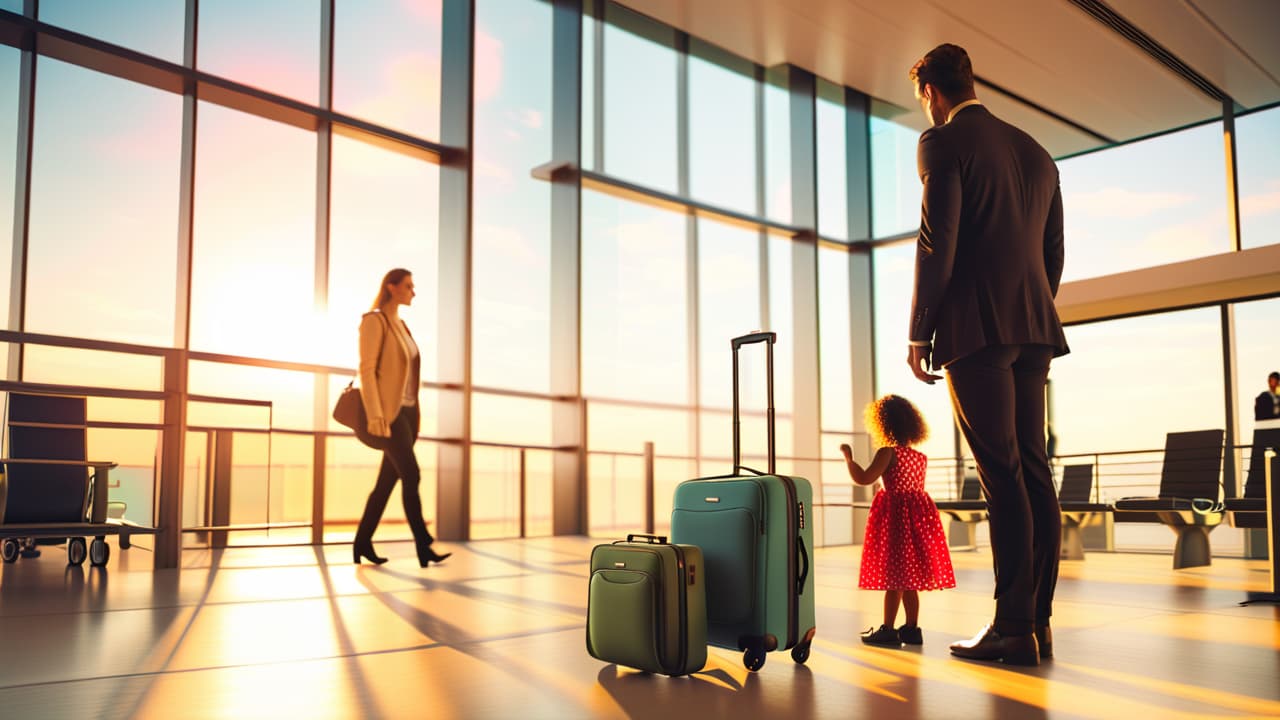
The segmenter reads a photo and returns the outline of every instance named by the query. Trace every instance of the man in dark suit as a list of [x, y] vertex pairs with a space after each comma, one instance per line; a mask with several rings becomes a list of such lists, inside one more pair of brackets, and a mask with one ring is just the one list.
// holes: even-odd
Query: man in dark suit
[[1280, 418], [1280, 394], [1277, 394], [1277, 389], [1280, 384], [1280, 372], [1272, 372], [1268, 377], [1268, 389], [1255, 398], [1255, 421], [1260, 421]]
[[916, 93], [933, 125], [918, 140], [918, 167], [923, 186], [922, 217], [918, 242], [908, 361], [916, 377], [930, 384], [942, 377], [928, 372], [945, 367], [955, 413], [975, 458], [987, 503], [994, 563], [996, 608], [994, 621], [972, 640], [953, 644], [950, 651], [960, 657], [1033, 665], [1052, 654], [1049, 624], [1061, 541], [1060, 514], [1046, 448], [1045, 388], [1051, 359], [1069, 351], [1054, 302], [1063, 267], [1063, 213], [1057, 169], [1050, 155], [1032, 137], [992, 115], [974, 96], [972, 65], [964, 49], [946, 43], [929, 52], [910, 71]]

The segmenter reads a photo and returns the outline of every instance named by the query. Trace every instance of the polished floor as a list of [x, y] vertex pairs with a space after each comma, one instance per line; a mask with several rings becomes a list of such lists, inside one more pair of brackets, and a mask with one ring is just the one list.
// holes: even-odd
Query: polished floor
[[879, 621], [881, 594], [856, 589], [858, 547], [818, 550], [818, 636], [808, 665], [796, 666], [786, 653], [774, 653], [760, 673], [747, 673], [737, 653], [713, 649], [706, 669], [689, 678], [642, 675], [593, 660], [583, 649], [586, 564], [594, 540], [576, 537], [455, 544], [447, 564], [418, 569], [409, 543], [383, 543], [378, 548], [393, 560], [382, 567], [350, 565], [349, 546], [188, 551], [181, 571], [152, 572], [148, 551], [114, 552], [107, 569], [67, 568], [57, 548], [0, 569], [0, 718], [54, 718], [699, 718], [1191, 718], [1280, 716], [1280, 612], [1273, 606], [1238, 606], [1248, 590], [1262, 590], [1266, 579], [1262, 562], [1218, 558], [1211, 567], [1173, 571], [1168, 556], [1094, 553], [1082, 562], [1064, 562], [1055, 625], [1057, 658], [1037, 668], [1017, 669], [952, 659], [946, 644], [976, 631], [990, 615], [990, 556], [984, 552], [955, 553], [958, 588], [922, 595], [923, 649], [893, 650], [863, 646], [857, 633]]

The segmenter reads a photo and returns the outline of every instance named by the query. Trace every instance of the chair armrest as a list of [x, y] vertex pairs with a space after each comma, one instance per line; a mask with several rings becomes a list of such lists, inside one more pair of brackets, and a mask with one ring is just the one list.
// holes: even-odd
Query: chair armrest
[[39, 465], [77, 466], [81, 467], [106, 468], [112, 468], [119, 467], [117, 463], [109, 461], [84, 461], [49, 459], [21, 458], [0, 458], [0, 464]]

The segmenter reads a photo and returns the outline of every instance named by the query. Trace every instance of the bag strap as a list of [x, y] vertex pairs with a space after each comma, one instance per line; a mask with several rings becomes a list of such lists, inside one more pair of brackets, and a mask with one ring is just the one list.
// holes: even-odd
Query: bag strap
[[[380, 363], [382, 352], [385, 345], [385, 332], [390, 331], [390, 322], [380, 310], [376, 314], [383, 318], [384, 330], [384, 334], [382, 341], [379, 345], [377, 359], [375, 363], [375, 369]], [[348, 384], [347, 389], [351, 389], [359, 375], [359, 371], [358, 368], [352, 379]]]

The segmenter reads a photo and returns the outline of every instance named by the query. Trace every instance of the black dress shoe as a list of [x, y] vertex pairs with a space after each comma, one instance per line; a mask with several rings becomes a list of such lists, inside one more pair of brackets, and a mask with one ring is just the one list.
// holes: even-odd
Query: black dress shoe
[[1035, 635], [1039, 650], [1039, 655], [1041, 659], [1050, 659], [1053, 657], [1052, 646], [1052, 632], [1050, 626], [1046, 625], [1040, 625], [1035, 627]]
[[902, 645], [897, 630], [889, 626], [883, 624], [878, 628], [874, 629], [869, 629], [861, 634], [862, 643], [873, 645], [898, 648]]
[[897, 630], [899, 638], [903, 644], [912, 645], [923, 645], [922, 630], [916, 625], [902, 625]]
[[970, 640], [950, 644], [950, 650], [952, 654], [962, 658], [989, 661], [1000, 661], [1006, 664], [1032, 666], [1038, 665], [1040, 658], [1036, 637], [1032, 632], [1024, 635], [1004, 636], [997, 631], [989, 624], [983, 631]]

